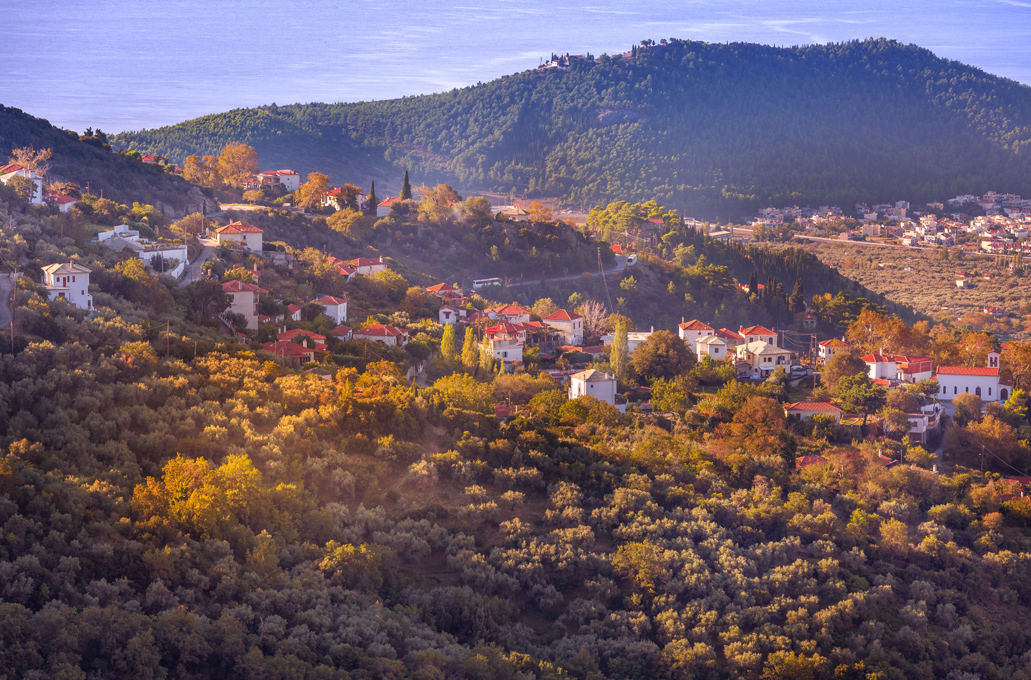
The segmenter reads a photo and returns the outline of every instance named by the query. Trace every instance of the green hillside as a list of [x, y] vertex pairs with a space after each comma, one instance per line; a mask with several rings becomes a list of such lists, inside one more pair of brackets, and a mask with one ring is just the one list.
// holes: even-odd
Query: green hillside
[[[51, 149], [53, 156], [50, 163], [50, 180], [74, 182], [95, 195], [131, 205], [136, 201], [163, 207], [169, 216], [178, 216], [201, 209], [205, 198], [198, 189], [180, 178], [165, 172], [157, 165], [143, 164], [137, 159], [114, 153], [94, 136], [82, 141], [77, 133], [56, 128], [44, 119], [34, 117], [16, 108], [0, 106], [0, 162], [5, 163], [13, 149], [29, 146], [39, 149]], [[218, 205], [209, 198], [208, 207]]]
[[266, 165], [328, 172], [335, 181], [364, 181], [388, 171], [394, 183], [402, 166], [426, 182], [446, 181], [466, 190], [488, 190], [598, 202], [614, 198], [653, 199], [698, 214], [727, 214], [779, 202], [850, 204], [857, 200], [928, 200], [991, 189], [1031, 193], [1031, 88], [937, 56], [929, 51], [884, 39], [786, 49], [741, 43], [721, 45], [682, 41], [639, 48], [627, 56], [572, 59], [569, 69], [532, 70], [451, 92], [379, 102], [277, 106], [231, 111], [164, 128], [117, 135], [116, 143], [181, 159], [191, 153], [214, 153], [231, 140], [253, 144]]

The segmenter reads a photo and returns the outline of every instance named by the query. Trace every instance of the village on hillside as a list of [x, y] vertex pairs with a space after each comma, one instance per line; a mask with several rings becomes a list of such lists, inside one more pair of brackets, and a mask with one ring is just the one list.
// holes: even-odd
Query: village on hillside
[[[637, 330], [626, 318], [574, 293], [565, 309], [546, 298], [530, 306], [500, 299], [507, 290], [503, 278], [476, 279], [468, 289], [449, 282], [410, 288], [385, 256], [342, 258], [325, 252], [318, 263], [333, 286], [302, 297], [281, 294], [285, 281], [308, 265], [288, 242], [267, 243], [263, 229], [247, 221], [246, 210], [189, 218], [200, 226], [195, 233], [159, 235], [145, 217], [129, 213], [110, 229], [96, 231], [93, 242], [136, 261], [153, 275], [169, 275], [185, 285], [206, 280], [224, 294], [224, 307], [213, 310], [225, 334], [265, 351], [277, 364], [330, 380], [343, 342], [350, 348], [345, 354], [367, 353], [372, 345], [408, 352], [409, 378], [431, 382], [439, 372], [439, 361], [458, 362], [470, 369], [509, 373], [538, 372], [565, 386], [569, 399], [589, 396], [622, 412], [671, 415], [668, 399], [655, 397], [646, 381], [628, 380], [631, 363], [644, 354], [678, 357], [671, 379], [690, 369], [757, 384], [778, 383], [800, 399], [784, 401], [784, 413], [801, 423], [822, 422], [861, 433], [868, 425], [872, 391], [864, 399], [844, 398], [828, 388], [827, 373], [848, 359], [854, 373], [865, 376], [868, 390], [919, 396], [895, 401], [895, 420], [874, 418], [879, 431], [900, 430], [914, 444], [939, 445], [945, 416], [954, 414], [955, 402], [977, 397], [978, 409], [1008, 402], [1015, 393], [1012, 367], [1004, 372], [1006, 347], [984, 335], [979, 351], [964, 362], [851, 345], [845, 338], [817, 336], [820, 311], [806, 303], [781, 330], [756, 323], [736, 328], [717, 327], [702, 319], [684, 320], [674, 328]], [[297, 172], [284, 169], [242, 173], [236, 181], [252, 203], [276, 196], [282, 209], [369, 213], [381, 219], [414, 202], [406, 172], [400, 195], [377, 199], [374, 184], [368, 193], [351, 184], [335, 188], [315, 172], [303, 184]], [[100, 199], [60, 193], [29, 168], [14, 162], [1, 169], [0, 180], [21, 190], [31, 205], [65, 214], [82, 201], [95, 210]], [[43, 267], [43, 282], [50, 298], [92, 314], [91, 270], [74, 261], [58, 261]], [[364, 280], [395, 287], [402, 296], [373, 314], [355, 308], [350, 292], [362, 290]], [[790, 217], [802, 229], [842, 216], [836, 207], [816, 211], [766, 210], [754, 227], [777, 225]], [[992, 214], [974, 219], [972, 226], [992, 220], [1023, 220], [1024, 203], [1016, 197], [988, 195], [978, 204]], [[540, 204], [488, 206], [493, 219], [531, 222], [545, 218]], [[633, 243], [606, 245], [627, 271], [638, 262]], [[863, 218], [888, 217], [905, 220], [908, 204], [877, 206]], [[718, 241], [732, 236], [691, 219], [684, 223]], [[745, 297], [767, 293], [754, 279], [747, 284], [735, 283]], [[943, 230], [948, 223], [917, 215], [930, 234], [935, 223]], [[519, 409], [499, 404], [498, 417], [510, 417]], [[445, 210], [457, 205], [458, 195], [443, 199]], [[140, 162], [166, 162], [158, 157], [143, 157]]]

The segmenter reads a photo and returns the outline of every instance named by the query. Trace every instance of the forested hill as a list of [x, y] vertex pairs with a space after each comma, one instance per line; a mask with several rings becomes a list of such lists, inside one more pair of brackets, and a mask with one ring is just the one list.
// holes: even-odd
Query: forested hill
[[[83, 192], [88, 188], [93, 194], [131, 205], [135, 200], [161, 207], [169, 217], [177, 217], [200, 210], [205, 198], [198, 189], [180, 178], [165, 172], [156, 164], [143, 164], [137, 159], [113, 153], [109, 146], [105, 146], [103, 133], [80, 137], [76, 132], [59, 129], [43, 119], [36, 118], [16, 108], [0, 105], [0, 165], [5, 164], [13, 149], [25, 147], [52, 150], [49, 177], [52, 182], [65, 181], [81, 185]], [[209, 207], [217, 204], [211, 199], [207, 199]]]
[[856, 200], [928, 200], [991, 189], [1031, 193], [1031, 88], [931, 54], [928, 50], [882, 39], [830, 45], [782, 48], [740, 43], [723, 45], [681, 41], [636, 48], [632, 54], [570, 60], [570, 68], [537, 69], [451, 92], [379, 102], [277, 106], [231, 111], [164, 128], [117, 135], [116, 142], [180, 160], [190, 153], [215, 153], [231, 140], [253, 144], [264, 161], [305, 172], [319, 168], [336, 181], [362, 181], [388, 169], [395, 184], [402, 166], [426, 182], [446, 181], [466, 190], [514, 191], [599, 202], [612, 198], [655, 199], [698, 215], [726, 213], [772, 203], [850, 204]]

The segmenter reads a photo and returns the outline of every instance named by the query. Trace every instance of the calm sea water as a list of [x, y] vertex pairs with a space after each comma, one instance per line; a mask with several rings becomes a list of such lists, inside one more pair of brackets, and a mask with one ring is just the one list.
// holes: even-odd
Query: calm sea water
[[715, 42], [744, 41], [781, 45], [886, 37], [925, 46], [937, 53], [1025, 83], [1031, 82], [1031, 0], [818, 2], [712, 1], [599, 0], [583, 3], [535, 0], [480, 2], [404, 1], [178, 0], [109, 0], [105, 2], [0, 0], [0, 42], [6, 56], [0, 62], [0, 101], [79, 132], [90, 125], [111, 132], [155, 127], [234, 108], [273, 103], [383, 99], [446, 90], [533, 67], [552, 53], [618, 53], [645, 38], [675, 37]]

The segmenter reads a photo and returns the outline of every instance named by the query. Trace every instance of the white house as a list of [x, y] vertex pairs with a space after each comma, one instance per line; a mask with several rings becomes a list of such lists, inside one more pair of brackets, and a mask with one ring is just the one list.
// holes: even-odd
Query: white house
[[873, 354], [862, 356], [861, 358], [867, 365], [868, 374], [871, 380], [884, 379], [891, 380], [895, 380], [897, 375], [895, 358], [889, 355]]
[[609, 374], [592, 369], [588, 369], [570, 376], [569, 399], [575, 399], [582, 396], [592, 396], [610, 405], [615, 405], [616, 389], [616, 379]]
[[[629, 331], [627, 334], [627, 346], [628, 354], [633, 354], [635, 350], [651, 336], [654, 331]], [[604, 346], [611, 346], [615, 338], [614, 334], [610, 333], [602, 336], [602, 341]]]
[[129, 241], [140, 241], [139, 231], [130, 229], [128, 225], [121, 224], [113, 227], [113, 229], [99, 232], [96, 237], [98, 241], [102, 243], [112, 238], [117, 237]]
[[12, 163], [0, 167], [0, 182], [6, 185], [12, 180], [17, 177], [22, 177], [31, 180], [35, 187], [30, 198], [31, 205], [40, 205], [44, 203], [43, 184], [43, 180], [36, 174], [34, 170], [29, 169], [17, 163]]
[[288, 304], [288, 316], [294, 321], [300, 321], [303, 308], [302, 306], [294, 304]]
[[351, 327], [344, 325], [339, 325], [330, 331], [330, 335], [342, 341], [347, 341], [352, 339], [353, 335], [353, 330]]
[[517, 304], [510, 304], [486, 309], [485, 313], [490, 319], [515, 324], [525, 323], [529, 322], [530, 316], [530, 311]]
[[400, 196], [395, 197], [388, 197], [377, 205], [377, 217], [385, 217], [389, 215], [392, 207], [394, 205], [401, 202]]
[[792, 351], [779, 348], [769, 343], [760, 341], [753, 341], [735, 348], [738, 364], [739, 372], [754, 378], [767, 378], [777, 367], [782, 366], [787, 370], [791, 367]]
[[317, 303], [325, 307], [324, 315], [335, 322], [335, 324], [339, 325], [347, 320], [347, 310], [348, 300], [332, 296], [324, 296], [316, 300]]
[[825, 363], [838, 353], [849, 351], [849, 345], [843, 341], [837, 338], [831, 338], [831, 339], [819, 342], [818, 345], [818, 354], [820, 362]]
[[832, 417], [836, 423], [840, 423], [842, 412], [840, 408], [828, 402], [818, 401], [804, 401], [801, 402], [785, 404], [784, 409], [786, 416], [798, 416], [801, 421], [807, 421], [819, 415]]
[[451, 324], [455, 324], [465, 319], [467, 313], [466, 309], [457, 307], [450, 305], [443, 305], [438, 311], [438, 320], [441, 325]]
[[255, 176], [256, 183], [247, 186], [254, 187], [258, 187], [282, 185], [287, 192], [292, 192], [298, 190], [300, 186], [300, 176], [297, 172], [287, 169], [281, 170], [271, 170], [262, 172]]
[[264, 291], [257, 285], [236, 280], [232, 280], [222, 284], [222, 290], [232, 298], [230, 312], [242, 315], [246, 320], [246, 329], [257, 330], [259, 325], [258, 314], [258, 307], [259, 293]]
[[373, 275], [387, 269], [387, 265], [382, 256], [377, 258], [364, 258], [360, 257], [346, 262], [351, 266], [355, 268], [357, 274], [361, 274], [367, 276]]
[[263, 230], [253, 225], [241, 222], [229, 222], [231, 223], [216, 230], [216, 239], [219, 245], [230, 243], [238, 243], [251, 252], [261, 252], [262, 248]]
[[728, 354], [727, 344], [725, 340], [714, 335], [701, 337], [696, 340], [695, 347], [698, 360], [701, 361], [705, 356], [709, 356], [714, 360], [722, 360], [726, 358]]
[[407, 331], [393, 326], [380, 324], [374, 324], [360, 329], [353, 332], [353, 338], [358, 339], [380, 342], [389, 346], [404, 346], [408, 340], [408, 335]]
[[939, 384], [938, 400], [951, 401], [960, 394], [974, 394], [980, 397], [984, 402], [997, 401], [1003, 401], [1009, 398], [1010, 387], [1000, 383], [999, 368], [999, 353], [990, 351], [987, 356], [987, 367], [971, 367], [939, 366], [937, 370], [937, 380]]
[[691, 321], [679, 323], [678, 332], [679, 336], [689, 348], [694, 348], [698, 339], [702, 337], [711, 336], [715, 335], [715, 329], [708, 325], [698, 320], [691, 320]]
[[71, 305], [79, 309], [93, 309], [93, 298], [88, 292], [90, 269], [74, 263], [58, 263], [43, 267], [45, 285], [49, 292], [50, 300], [62, 299]]
[[[102, 241], [103, 245], [118, 252], [128, 249], [135, 253], [138, 258], [158, 272], [178, 277], [183, 273], [188, 262], [188, 252], [187, 245], [183, 242], [165, 242], [155, 243], [141, 239], [124, 238], [120, 236], [113, 236]], [[175, 260], [178, 264], [170, 265], [169, 260]]]
[[564, 343], [568, 345], [579, 346], [583, 344], [583, 331], [584, 321], [583, 316], [575, 313], [569, 312], [563, 309], [555, 312], [542, 319], [543, 323], [547, 326], [556, 330], [562, 338]]
[[46, 201], [55, 205], [61, 213], [67, 213], [71, 207], [77, 203], [77, 199], [73, 197], [55, 192], [49, 192], [46, 197]]

